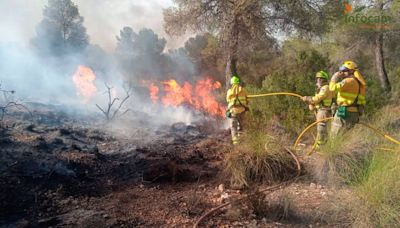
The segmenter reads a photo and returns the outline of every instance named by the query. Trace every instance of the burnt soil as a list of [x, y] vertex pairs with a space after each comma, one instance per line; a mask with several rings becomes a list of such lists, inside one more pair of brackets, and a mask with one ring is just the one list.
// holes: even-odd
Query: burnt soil
[[[230, 151], [229, 131], [213, 129], [215, 123], [204, 121], [190, 125], [179, 123], [165, 125], [151, 126], [151, 118], [142, 113], [137, 113], [138, 118], [124, 124], [124, 128], [115, 127], [101, 123], [101, 116], [96, 116], [69, 114], [55, 107], [35, 104], [30, 107], [33, 111], [33, 115], [15, 112], [5, 118], [0, 129], [0, 227], [191, 227], [202, 214], [226, 201], [247, 195], [249, 190], [233, 190], [220, 185], [227, 183], [221, 174], [224, 155]], [[214, 227], [295, 227], [326, 226], [313, 217], [320, 204], [335, 192], [326, 187], [314, 183], [304, 176], [285, 189], [281, 189], [267, 196], [268, 203], [278, 202], [282, 195], [290, 195], [292, 212], [279, 213], [279, 209], [271, 206], [266, 213], [270, 215], [257, 216], [243, 205], [233, 205], [206, 219], [201, 226]]]

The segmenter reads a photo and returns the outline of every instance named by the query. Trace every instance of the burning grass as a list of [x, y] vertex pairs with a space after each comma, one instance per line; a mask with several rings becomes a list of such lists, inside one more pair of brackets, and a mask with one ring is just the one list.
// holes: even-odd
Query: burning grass
[[187, 82], [180, 84], [175, 80], [170, 80], [154, 83], [156, 82], [144, 82], [148, 88], [150, 97], [153, 103], [161, 103], [165, 106], [169, 106], [173, 107], [184, 106], [190, 107], [208, 114], [212, 116], [221, 117], [225, 116], [225, 107], [219, 103], [215, 95], [214, 94], [221, 89], [221, 83], [209, 77], [197, 81], [193, 86], [191, 83]]
[[240, 187], [249, 186], [254, 183], [274, 183], [274, 182], [287, 180], [293, 177], [297, 174], [297, 170], [296, 163], [286, 149], [273, 138], [266, 134], [256, 131], [246, 133], [240, 146], [233, 148], [226, 156], [225, 161], [225, 168], [224, 173], [229, 179], [231, 186]]

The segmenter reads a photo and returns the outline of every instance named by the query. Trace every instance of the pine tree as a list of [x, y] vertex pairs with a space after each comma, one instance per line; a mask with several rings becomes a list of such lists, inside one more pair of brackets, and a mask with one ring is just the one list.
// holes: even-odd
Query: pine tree
[[45, 56], [55, 57], [75, 53], [82, 53], [87, 46], [89, 42], [88, 36], [86, 32], [86, 29], [83, 25], [83, 18], [79, 13], [78, 7], [70, 0], [49, 0], [43, 11], [43, 18], [36, 30], [37, 36], [32, 40], [32, 44], [35, 46], [39, 53]]

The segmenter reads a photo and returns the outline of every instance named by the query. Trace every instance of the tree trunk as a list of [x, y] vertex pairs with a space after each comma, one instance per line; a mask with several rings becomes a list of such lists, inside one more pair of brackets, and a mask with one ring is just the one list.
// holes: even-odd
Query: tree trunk
[[[391, 88], [390, 82], [389, 82], [387, 74], [385, 67], [384, 59], [383, 46], [383, 34], [384, 33], [380, 32], [376, 35], [375, 40], [375, 63], [377, 71], [381, 85], [382, 89], [387, 92], [390, 92]], [[382, 12], [384, 8], [384, 4], [381, 0], [376, 3], [376, 8]]]
[[229, 88], [230, 86], [230, 80], [233, 75], [237, 75], [236, 58], [229, 54], [227, 60], [225, 72], [226, 84], [226, 88]]
[[387, 92], [390, 92], [391, 88], [391, 85], [389, 81], [385, 67], [383, 51], [383, 33], [379, 33], [375, 39], [375, 61], [376, 67], [381, 85], [382, 89], [383, 89]]
[[234, 75], [239, 76], [237, 72], [237, 62], [239, 38], [239, 31], [237, 23], [237, 18], [235, 18], [230, 32], [229, 33], [229, 37], [228, 41], [229, 43], [228, 48], [229, 46], [228, 52], [227, 63], [225, 71], [226, 83], [226, 87], [229, 88], [230, 86], [230, 78]]
[[231, 55], [228, 54], [226, 65], [225, 72], [225, 85], [226, 89], [229, 89], [230, 85], [231, 71]]

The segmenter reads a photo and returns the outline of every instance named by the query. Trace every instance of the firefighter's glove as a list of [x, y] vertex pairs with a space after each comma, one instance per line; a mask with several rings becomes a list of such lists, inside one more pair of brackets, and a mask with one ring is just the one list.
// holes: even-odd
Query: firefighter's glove
[[312, 102], [312, 98], [309, 96], [303, 96], [302, 99], [303, 101], [309, 104], [313, 103]]
[[332, 76], [331, 81], [332, 82], [336, 83], [341, 80], [343, 73], [341, 72], [337, 72]]

